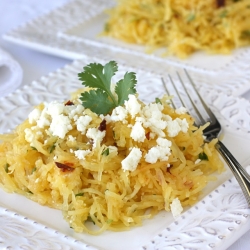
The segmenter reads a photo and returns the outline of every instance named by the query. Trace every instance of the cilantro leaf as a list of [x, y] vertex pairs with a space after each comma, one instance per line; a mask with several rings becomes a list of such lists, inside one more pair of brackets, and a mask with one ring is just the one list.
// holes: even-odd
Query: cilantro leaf
[[88, 65], [84, 67], [84, 72], [78, 74], [80, 80], [82, 80], [82, 84], [89, 87], [102, 89], [104, 91], [111, 97], [112, 101], [116, 103], [116, 101], [113, 96], [110, 89], [111, 81], [112, 76], [116, 73], [118, 69], [117, 64], [115, 61], [111, 61], [104, 66], [100, 64], [95, 63], [91, 63]]
[[81, 94], [80, 100], [82, 101], [82, 105], [86, 108], [90, 108], [89, 109], [97, 114], [105, 114], [109, 113], [109, 111], [116, 107], [114, 103], [110, 101], [108, 94], [103, 91], [104, 90], [98, 89], [96, 90], [90, 90], [88, 93], [87, 91], [82, 93]]
[[128, 95], [131, 94], [135, 94], [136, 92], [135, 86], [136, 78], [135, 73], [131, 72], [126, 72], [124, 76], [124, 79], [121, 79], [117, 84], [115, 88], [115, 92], [117, 93], [118, 97], [118, 105], [123, 105], [125, 100], [128, 100]]
[[89, 92], [82, 93], [80, 99], [84, 107], [89, 109], [97, 114], [106, 114], [116, 107], [124, 104], [124, 101], [128, 99], [129, 94], [136, 94], [135, 84], [136, 86], [136, 80], [135, 73], [131, 72], [125, 74], [123, 79], [118, 82], [113, 93], [111, 89], [111, 82], [112, 78], [118, 70], [117, 64], [115, 61], [111, 61], [103, 66], [98, 63], [91, 63], [83, 68], [85, 70], [78, 74], [79, 80], [81, 80], [83, 85], [92, 88]]

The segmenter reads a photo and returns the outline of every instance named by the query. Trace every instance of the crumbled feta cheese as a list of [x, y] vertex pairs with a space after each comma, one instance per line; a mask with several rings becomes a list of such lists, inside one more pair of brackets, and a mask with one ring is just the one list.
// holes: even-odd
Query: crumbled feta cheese
[[177, 198], [175, 198], [170, 205], [170, 208], [172, 213], [175, 218], [179, 216], [183, 210], [183, 208], [179, 199]]
[[171, 153], [171, 148], [172, 142], [166, 139], [162, 138], [159, 138], [155, 141], [157, 142], [157, 146], [151, 148], [145, 156], [145, 161], [152, 164], [157, 162], [157, 160], [164, 161], [168, 160], [169, 156]]
[[201, 162], [201, 159], [197, 159], [195, 162], [195, 164], [199, 164], [197, 163]]
[[72, 109], [68, 111], [68, 115], [70, 119], [75, 118], [73, 117], [78, 117], [78, 115], [82, 115], [84, 111], [84, 107], [81, 105], [79, 104], [75, 106], [66, 106], [70, 108], [73, 107]]
[[87, 115], [83, 116], [80, 116], [77, 120], [76, 122], [77, 130], [83, 134], [85, 134], [87, 127], [92, 120], [92, 117]]
[[32, 124], [36, 124], [37, 120], [40, 118], [41, 112], [40, 110], [35, 108], [33, 111], [32, 110], [28, 117], [29, 119], [29, 123]]
[[52, 102], [48, 104], [47, 109], [47, 114], [48, 114], [52, 117], [62, 114], [64, 110], [65, 105], [62, 103], [56, 102]]
[[140, 162], [141, 156], [142, 158], [142, 153], [139, 148], [137, 148], [133, 147], [128, 156], [121, 162], [122, 166], [122, 168], [125, 172], [127, 170], [132, 171], [136, 170], [137, 167], [139, 162]]
[[52, 134], [52, 135], [57, 136], [62, 139], [64, 138], [68, 131], [69, 132], [72, 128], [71, 122], [69, 118], [69, 117], [66, 116], [62, 114], [58, 115], [57, 114], [54, 118], [53, 116], [52, 122], [51, 122], [49, 130]]
[[46, 109], [44, 109], [41, 113], [40, 117], [37, 121], [37, 127], [42, 128], [43, 128], [50, 125], [50, 121], [51, 122], [48, 115], [46, 111]]
[[74, 137], [71, 135], [68, 136], [68, 141], [75, 142], [76, 141], [76, 137]]
[[118, 153], [118, 148], [115, 146], [108, 146], [109, 150], [109, 153], [112, 154], [117, 155]]
[[138, 101], [135, 95], [131, 95], [131, 93], [128, 97], [128, 100], [124, 102], [126, 109], [128, 112], [132, 117], [132, 118], [136, 117], [134, 116], [139, 113], [141, 109], [141, 105]]
[[145, 130], [142, 125], [141, 122], [136, 122], [134, 126], [132, 128], [131, 133], [130, 135], [132, 139], [139, 142], [143, 142], [144, 141], [146, 137], [145, 134]]
[[177, 120], [172, 120], [174, 121], [168, 121], [167, 124], [167, 128], [168, 136], [170, 137], [174, 137], [178, 135], [178, 134], [181, 130], [181, 128]]
[[142, 110], [143, 116], [144, 114], [144, 119], [143, 126], [146, 128], [150, 128], [151, 131], [155, 133], [159, 136], [161, 137], [165, 137], [165, 133], [163, 131], [166, 127], [168, 122], [162, 119], [164, 118], [162, 112], [163, 107], [161, 104], [153, 103], [148, 104], [150, 105], [145, 106]]
[[120, 106], [119, 106], [114, 109], [113, 110], [111, 115], [110, 118], [113, 121], [123, 121], [124, 123], [126, 122], [126, 118], [128, 113], [126, 109], [124, 107]]
[[99, 141], [101, 143], [106, 134], [106, 131], [105, 130], [103, 131], [98, 130], [98, 128], [89, 128], [87, 131], [86, 136], [91, 139], [93, 139], [93, 147], [94, 149]]
[[185, 119], [176, 118], [175, 120], [169, 121], [167, 123], [167, 130], [168, 134], [170, 137], [174, 137], [177, 136], [180, 131], [184, 132], [185, 134], [188, 130], [189, 125], [186, 119], [184, 118]]
[[186, 118], [183, 119], [177, 118], [176, 119], [180, 127], [182, 132], [187, 133], [189, 126], [188, 122], [187, 122]]
[[30, 143], [31, 143], [34, 138], [34, 134], [32, 133], [31, 129], [27, 128], [24, 130], [25, 134], [25, 140]]
[[175, 111], [175, 113], [180, 114], [178, 115], [185, 114], [187, 113], [187, 109], [184, 107], [179, 107], [181, 108], [177, 108]]
[[163, 116], [162, 114], [163, 120], [168, 121], [172, 121], [173, 120], [171, 116], [163, 114]]
[[89, 150], [78, 150], [74, 151], [75, 156], [79, 159], [82, 160], [84, 160], [87, 155], [91, 153], [91, 151]]

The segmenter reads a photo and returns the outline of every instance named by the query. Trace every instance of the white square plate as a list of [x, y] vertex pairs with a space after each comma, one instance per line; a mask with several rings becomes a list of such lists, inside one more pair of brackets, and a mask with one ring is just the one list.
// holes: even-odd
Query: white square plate
[[[60, 211], [41, 206], [19, 195], [6, 193], [0, 189], [0, 247], [34, 249], [101, 249], [105, 250], [146, 249], [176, 249], [176, 245], [181, 249], [225, 249], [229, 246], [250, 228], [250, 211], [243, 195], [231, 172], [228, 170], [219, 176], [217, 181], [210, 183], [204, 191], [200, 202], [187, 210], [175, 221], [170, 213], [164, 212], [159, 213], [155, 218], [145, 221], [141, 227], [137, 227], [125, 232], [112, 232], [108, 231], [99, 236], [75, 233], [64, 220]], [[33, 106], [46, 101], [58, 100], [62, 101], [69, 99], [69, 94], [82, 86], [77, 76], [83, 67], [91, 62], [105, 63], [107, 61], [86, 57], [42, 78], [2, 99], [0, 106], [1, 121], [0, 126], [0, 132], [5, 132], [23, 121]], [[220, 91], [202, 87], [201, 93], [220, 120], [224, 131], [223, 141], [243, 166], [249, 165], [250, 161], [248, 146], [250, 142], [249, 126], [250, 122], [250, 103], [244, 99], [238, 98]], [[134, 71], [137, 75], [138, 82], [137, 89], [140, 99], [147, 102], [152, 101], [157, 97], [161, 97], [164, 91], [161, 81], [161, 75], [125, 65], [119, 65], [119, 71], [115, 78], [119, 78], [127, 71]], [[201, 79], [205, 76], [200, 73], [191, 72], [194, 79]]]

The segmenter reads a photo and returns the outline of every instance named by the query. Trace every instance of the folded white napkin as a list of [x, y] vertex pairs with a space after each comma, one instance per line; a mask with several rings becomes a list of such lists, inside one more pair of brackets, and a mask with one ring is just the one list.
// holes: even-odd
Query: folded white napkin
[[11, 55], [2, 49], [0, 47], [0, 97], [6, 96], [8, 94], [12, 92], [19, 87], [22, 82], [23, 75], [23, 71], [20, 65], [14, 59]]

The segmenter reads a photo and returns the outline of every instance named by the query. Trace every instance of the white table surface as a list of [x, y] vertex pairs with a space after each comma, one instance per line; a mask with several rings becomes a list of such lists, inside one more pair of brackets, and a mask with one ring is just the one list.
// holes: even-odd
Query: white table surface
[[[28, 85], [34, 80], [36, 80], [45, 75], [56, 70], [57, 69], [62, 67], [66, 64], [71, 63], [71, 60], [69, 60], [42, 53], [23, 47], [12, 44], [7, 42], [2, 39], [2, 35], [7, 32], [14, 28], [45, 13], [51, 9], [55, 8], [68, 1], [69, 0], [45, 0], [41, 1], [33, 0], [0, 0], [0, 47], [5, 50], [13, 56], [15, 60], [19, 63], [23, 70], [23, 78], [22, 85]], [[250, 249], [250, 231], [249, 231], [244, 235], [229, 248], [229, 250], [245, 250]], [[246, 98], [246, 99], [250, 100], [250, 91], [242, 96]]]

